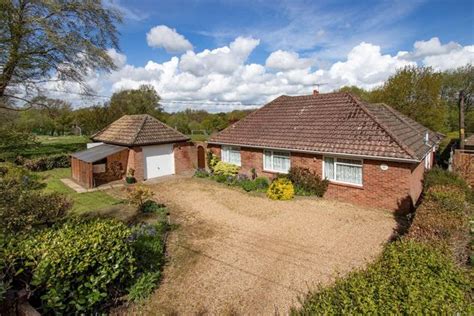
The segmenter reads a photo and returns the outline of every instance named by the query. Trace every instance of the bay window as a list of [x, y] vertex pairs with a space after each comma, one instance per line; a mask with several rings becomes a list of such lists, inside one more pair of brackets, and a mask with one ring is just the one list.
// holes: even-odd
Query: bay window
[[265, 171], [275, 172], [282, 173], [287, 173], [290, 168], [290, 152], [284, 152], [268, 150], [264, 150], [264, 154], [263, 165]]
[[324, 157], [323, 170], [323, 174], [324, 178], [333, 181], [337, 182], [357, 185], [362, 186], [362, 160], [341, 158], [331, 157]]
[[229, 146], [222, 146], [221, 153], [221, 160], [224, 162], [233, 164], [239, 166], [241, 166], [241, 162], [240, 149], [239, 147]]

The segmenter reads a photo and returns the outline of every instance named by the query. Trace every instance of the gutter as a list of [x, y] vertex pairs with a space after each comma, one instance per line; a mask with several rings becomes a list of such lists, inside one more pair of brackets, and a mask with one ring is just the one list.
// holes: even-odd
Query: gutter
[[327, 152], [311, 150], [292, 149], [288, 148], [283, 148], [263, 146], [250, 145], [229, 143], [216, 142], [208, 141], [208, 144], [233, 146], [253, 148], [275, 150], [288, 151], [293, 152], [306, 153], [326, 155], [331, 155], [343, 157], [353, 157], [369, 159], [375, 160], [390, 161], [412, 163], [419, 163], [423, 160], [410, 159], [389, 157], [379, 156], [363, 155], [353, 154], [349, 154], [333, 152]]

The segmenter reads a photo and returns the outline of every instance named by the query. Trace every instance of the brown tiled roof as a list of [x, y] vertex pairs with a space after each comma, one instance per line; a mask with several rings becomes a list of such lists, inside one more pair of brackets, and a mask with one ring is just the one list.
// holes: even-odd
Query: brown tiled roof
[[92, 136], [91, 139], [94, 141], [120, 145], [131, 146], [147, 145], [185, 141], [190, 139], [186, 136], [172, 128], [149, 115], [143, 114], [145, 115], [126, 115], [115, 121], [105, 128]]
[[[232, 125], [211, 138], [209, 143], [234, 145], [303, 151], [322, 153], [330, 153], [398, 159], [413, 160], [421, 160], [430, 148], [440, 140], [440, 135], [433, 132], [384, 104], [365, 104], [349, 93], [329, 93], [301, 96], [281, 96]], [[430, 133], [429, 144], [425, 146], [424, 141], [426, 131]]]

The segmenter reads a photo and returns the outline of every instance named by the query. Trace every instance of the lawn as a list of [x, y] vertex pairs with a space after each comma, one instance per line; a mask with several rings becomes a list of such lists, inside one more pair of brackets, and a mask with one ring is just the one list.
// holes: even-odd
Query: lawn
[[78, 193], [68, 187], [59, 180], [62, 178], [66, 178], [70, 177], [70, 168], [60, 168], [37, 173], [42, 176], [47, 185], [45, 191], [52, 192], [57, 192], [65, 194], [71, 198], [74, 202], [72, 209], [73, 213], [79, 214], [87, 212], [101, 210], [122, 203], [122, 201], [110, 195], [103, 191], [99, 191], [83, 193]]

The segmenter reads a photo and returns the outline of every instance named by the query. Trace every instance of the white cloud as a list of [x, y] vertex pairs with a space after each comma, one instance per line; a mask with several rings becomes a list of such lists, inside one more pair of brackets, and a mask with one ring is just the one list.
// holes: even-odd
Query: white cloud
[[308, 59], [299, 57], [298, 53], [280, 50], [276, 50], [278, 51], [272, 52], [266, 60], [265, 64], [267, 67], [279, 70], [286, 70], [295, 69], [306, 68], [311, 66], [311, 61]]
[[[174, 56], [167, 61], [160, 63], [151, 60], [142, 66], [135, 66], [126, 63], [126, 56], [113, 50], [107, 51], [120, 69], [108, 74], [91, 73], [86, 82], [96, 89], [97, 93], [109, 95], [114, 92], [123, 89], [136, 88], [142, 84], [152, 84], [162, 98], [167, 111], [182, 110], [189, 107], [203, 109], [210, 111], [227, 111], [238, 108], [244, 108], [250, 105], [263, 104], [282, 94], [293, 95], [309, 94], [317, 84], [323, 84], [320, 92], [328, 92], [346, 85], [354, 85], [368, 89], [379, 86], [399, 68], [409, 65], [426, 65], [442, 70], [464, 65], [473, 61], [474, 45], [463, 47], [456, 43], [449, 43], [444, 45], [435, 39], [424, 42], [417, 42], [412, 51], [401, 51], [395, 54], [383, 54], [380, 46], [364, 42], [354, 46], [344, 59], [319, 69], [312, 66], [309, 59], [302, 58], [295, 52], [277, 50], [267, 57], [265, 64], [248, 63], [249, 57], [259, 44], [260, 40], [250, 37], [238, 37], [226, 46], [196, 52], [190, 50], [178, 56]], [[55, 94], [54, 97], [63, 97], [79, 104], [77, 96], [68, 94]], [[80, 89], [74, 84], [68, 84], [58, 89], [67, 87], [69, 92]], [[54, 82], [50, 89], [57, 89]]]
[[126, 61], [127, 59], [125, 55], [120, 53], [113, 48], [111, 48], [107, 50], [107, 52], [108, 54], [113, 61], [116, 67], [120, 68], [124, 66], [126, 63]]
[[177, 33], [175, 29], [172, 29], [165, 25], [159, 25], [151, 28], [146, 37], [147, 38], [147, 42], [150, 47], [163, 48], [170, 53], [174, 53], [183, 52], [188, 50], [192, 50], [193, 46], [183, 35]]

